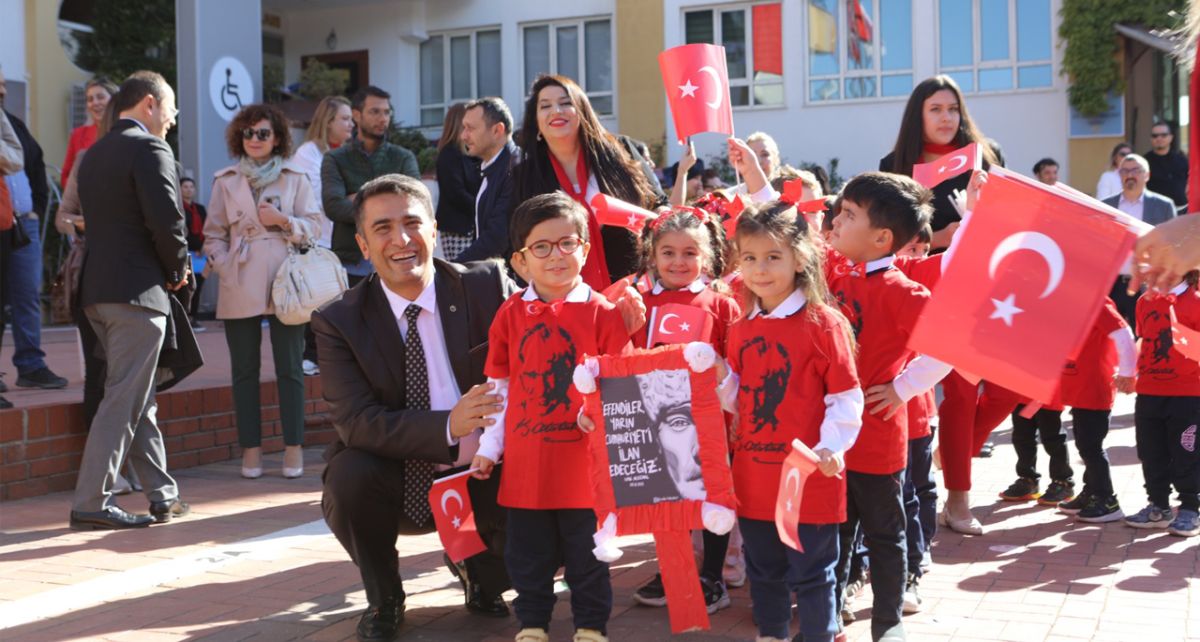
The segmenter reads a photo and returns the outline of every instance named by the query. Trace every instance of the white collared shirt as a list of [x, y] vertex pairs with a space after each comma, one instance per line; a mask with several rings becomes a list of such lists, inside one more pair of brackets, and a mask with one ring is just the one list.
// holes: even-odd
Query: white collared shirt
[[[411, 301], [395, 293], [381, 283], [382, 288], [395, 319], [403, 340], [407, 340], [409, 329], [405, 311], [411, 303], [420, 306], [421, 310], [417, 318], [417, 330], [420, 336], [425, 357], [428, 381], [430, 410], [441, 411], [450, 411], [461, 397], [458, 385], [454, 375], [442, 327], [436, 296], [435, 282], [431, 282], [415, 300]], [[459, 459], [456, 463], [461, 464], [466, 452], [474, 453], [474, 447], [468, 447], [468, 440], [478, 440], [477, 433], [462, 440]], [[455, 442], [449, 431], [449, 421], [447, 421], [447, 442], [452, 446]]]
[[[1145, 190], [1143, 190], [1141, 195], [1134, 201], [1128, 201], [1122, 191], [1117, 204], [1119, 210], [1140, 221], [1144, 220], [1144, 212]], [[1129, 258], [1122, 267], [1121, 274], [1124, 276], [1131, 276], [1133, 271], [1132, 252]]]
[[[480, 187], [477, 192], [475, 200], [475, 237], [477, 240], [480, 236], [479, 223], [479, 214], [478, 210], [480, 201], [488, 186], [488, 177], [484, 174]], [[503, 145], [498, 152], [489, 159], [481, 163], [480, 170], [481, 174], [496, 161], [503, 152], [505, 148]]]
[[[685, 289], [693, 294], [697, 294], [703, 291], [707, 284], [703, 278], [698, 278], [683, 289]], [[650, 294], [657, 295], [662, 294], [667, 289], [660, 280], [656, 280]]]
[[[585, 303], [589, 301], [591, 296], [592, 288], [585, 283], [582, 282], [569, 291], [563, 300], [567, 303]], [[540, 298], [535, 289], [532, 283], [523, 291], [522, 298], [523, 301], [536, 301]]]
[[895, 261], [895, 255], [889, 255], [884, 257], [867, 262], [865, 266], [865, 270], [866, 274], [870, 274], [876, 271], [892, 267]]
[[760, 314], [764, 314], [763, 318], [772, 319], [780, 319], [789, 317], [802, 309], [807, 304], [807, 299], [801, 290], [797, 289], [782, 302], [772, 311], [765, 314], [757, 302], [756, 302], [747, 318], [752, 319]]
[[1183, 281], [1169, 291], [1169, 294], [1173, 295], [1178, 296], [1182, 295], [1187, 289], [1189, 287], [1187, 282]]

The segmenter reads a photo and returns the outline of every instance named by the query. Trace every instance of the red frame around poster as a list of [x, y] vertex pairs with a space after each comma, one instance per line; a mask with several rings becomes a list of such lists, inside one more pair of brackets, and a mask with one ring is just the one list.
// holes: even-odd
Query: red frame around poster
[[703, 528], [701, 517], [703, 501], [686, 499], [622, 507], [616, 506], [609, 465], [610, 461], [605, 439], [605, 423], [599, 411], [601, 404], [599, 379], [609, 377], [626, 377], [661, 370], [688, 369], [691, 392], [691, 412], [696, 425], [701, 467], [707, 502], [735, 509], [736, 503], [729, 461], [725, 419], [717, 393], [716, 369], [712, 366], [699, 373], [691, 369], [684, 354], [688, 345], [679, 344], [659, 347], [652, 350], [636, 350], [629, 354], [597, 357], [599, 372], [594, 392], [584, 395], [584, 411], [597, 426], [590, 434], [591, 471], [596, 503], [595, 509], [599, 523], [603, 523], [609, 513], [617, 515], [617, 535], [643, 534], [659, 531], [684, 531]]

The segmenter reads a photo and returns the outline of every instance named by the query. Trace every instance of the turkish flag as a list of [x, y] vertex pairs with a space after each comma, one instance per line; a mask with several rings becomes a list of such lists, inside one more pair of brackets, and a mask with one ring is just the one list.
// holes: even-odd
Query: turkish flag
[[1050, 402], [1072, 351], [1084, 341], [1123, 262], [1129, 254], [1136, 237], [1120, 215], [1097, 201], [1081, 199], [1010, 171], [993, 167], [971, 218], [959, 231], [955, 252], [916, 325], [908, 346], [1037, 402]]
[[1200, 330], [1192, 329], [1180, 323], [1176, 317], [1174, 306], [1171, 309], [1171, 323], [1173, 339], [1173, 347], [1187, 358], [1196, 361], [1200, 361]]
[[672, 48], [662, 52], [658, 57], [668, 100], [674, 121], [676, 135], [681, 142], [693, 134], [704, 132], [718, 132], [733, 136], [733, 125], [728, 76], [724, 47], [710, 44], [689, 44]]
[[599, 193], [591, 200], [591, 207], [597, 219], [600, 224], [625, 228], [636, 234], [640, 234], [646, 222], [658, 218], [655, 213], [640, 207], [606, 195]]
[[436, 527], [446, 553], [452, 561], [459, 562], [488, 549], [477, 532], [473, 511], [467, 484], [471, 470], [458, 474], [436, 479], [432, 485], [429, 495], [430, 506], [435, 519]]
[[972, 143], [960, 149], [945, 155], [934, 162], [914, 164], [912, 178], [926, 187], [931, 189], [944, 181], [969, 171], [981, 169], [982, 165], [982, 156], [979, 152], [977, 143]]
[[799, 514], [804, 485], [809, 475], [816, 471], [819, 458], [810, 448], [798, 439], [793, 439], [791, 451], [784, 461], [781, 473], [775, 513], [775, 522], [778, 534], [784, 543], [795, 550], [803, 552], [798, 533]]
[[672, 303], [655, 307], [651, 312], [647, 342], [648, 347], [664, 344], [684, 344], [696, 341], [703, 341], [711, 334], [713, 317], [703, 310], [694, 306]]

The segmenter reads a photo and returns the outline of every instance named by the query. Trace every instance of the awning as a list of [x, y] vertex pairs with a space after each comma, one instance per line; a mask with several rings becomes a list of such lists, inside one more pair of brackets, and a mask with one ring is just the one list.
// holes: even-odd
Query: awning
[[1180, 42], [1180, 35], [1166, 30], [1150, 30], [1140, 25], [1115, 24], [1115, 28], [1117, 32], [1126, 37], [1152, 48], [1168, 54], [1173, 54], [1178, 50]]

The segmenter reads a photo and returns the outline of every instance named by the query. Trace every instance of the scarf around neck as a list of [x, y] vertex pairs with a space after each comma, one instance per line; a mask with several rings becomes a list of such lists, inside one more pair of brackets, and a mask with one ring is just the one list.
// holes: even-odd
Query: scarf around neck
[[238, 171], [246, 178], [255, 194], [256, 198], [265, 188], [278, 180], [284, 167], [285, 161], [280, 155], [272, 155], [268, 160], [260, 164], [243, 155], [238, 165]]

